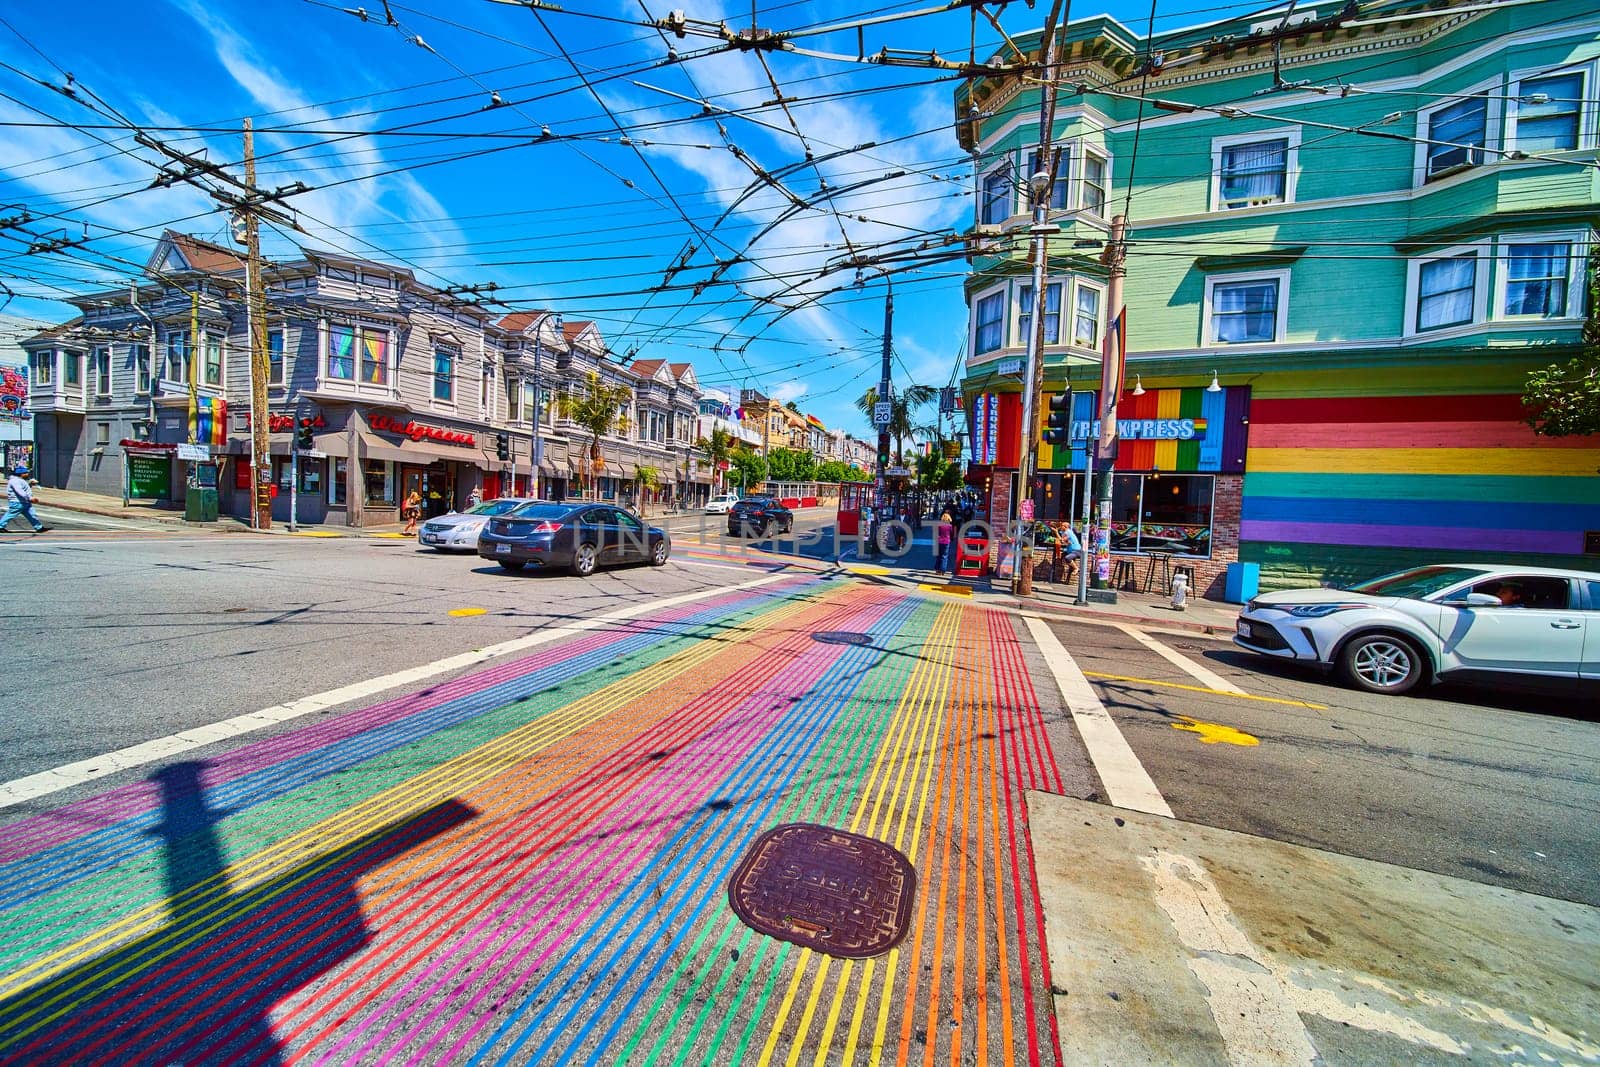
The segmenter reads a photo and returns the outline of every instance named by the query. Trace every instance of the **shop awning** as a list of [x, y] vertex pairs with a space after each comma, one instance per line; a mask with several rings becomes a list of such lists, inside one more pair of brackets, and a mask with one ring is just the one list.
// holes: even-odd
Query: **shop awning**
[[[359, 431], [359, 451], [364, 458], [424, 466], [443, 461], [480, 465], [485, 464], [485, 456], [480, 450], [421, 441], [391, 441], [369, 431]], [[313, 440], [315, 449], [331, 457], [349, 458], [349, 435], [347, 431], [337, 431], [316, 435]]]

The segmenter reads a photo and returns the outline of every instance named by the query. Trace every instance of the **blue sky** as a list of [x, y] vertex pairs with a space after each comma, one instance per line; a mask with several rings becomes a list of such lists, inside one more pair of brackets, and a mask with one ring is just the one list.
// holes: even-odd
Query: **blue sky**
[[[135, 2], [8, 5], [0, 34], [0, 219], [26, 208], [36, 221], [0, 234], [0, 279], [15, 295], [5, 313], [56, 322], [75, 313], [59, 296], [125, 283], [165, 226], [228, 242], [229, 223], [211, 199], [185, 184], [150, 188], [159, 154], [136, 143], [127, 125], [241, 173], [240, 119], [255, 118], [260, 186], [311, 185], [290, 201], [306, 233], [266, 231], [267, 254], [292, 256], [295, 242], [405, 264], [432, 285], [496, 283], [501, 300], [596, 321], [616, 353], [691, 361], [705, 386], [762, 389], [855, 433], [868, 430], [851, 402], [877, 380], [885, 283], [835, 267], [853, 254], [894, 261], [896, 381], [947, 384], [967, 336], [960, 258], [936, 261], [942, 235], [967, 227], [971, 211], [971, 172], [951, 130], [953, 81], [926, 69], [872, 66], [801, 54], [707, 54], [714, 41], [654, 32], [638, 0], [569, 5], [569, 12], [539, 12], [490, 0], [390, 2], [335, 3], [312, 0], [142, 0]], [[867, 27], [865, 49], [927, 50], [964, 58], [973, 42], [971, 13], [956, 11]], [[789, 31], [936, 6], [928, 3], [869, 8], [830, 1], [758, 5], [758, 26]], [[1158, 31], [1219, 17], [1224, 9], [1173, 0], [1157, 14]], [[852, 29], [798, 39], [814, 52], [856, 54]], [[1009, 33], [1037, 27], [1048, 6], [1008, 5], [1001, 20]], [[1150, 8], [1119, 1], [1076, 14], [1108, 13], [1142, 29]], [[62, 254], [23, 254], [30, 241], [90, 237]], [[999, 36], [979, 19], [978, 58], [994, 52]], [[725, 9], [732, 29], [749, 28], [750, 7]], [[689, 18], [715, 23], [724, 8], [684, 8]]]

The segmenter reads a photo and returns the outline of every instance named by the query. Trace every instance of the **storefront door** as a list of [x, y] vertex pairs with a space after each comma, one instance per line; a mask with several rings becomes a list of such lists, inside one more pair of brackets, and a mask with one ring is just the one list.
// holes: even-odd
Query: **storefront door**
[[422, 475], [423, 515], [429, 518], [449, 512], [454, 507], [455, 481], [453, 472], [443, 465], [423, 470]]
[[425, 515], [427, 506], [427, 495], [425, 489], [425, 470], [419, 467], [401, 466], [399, 505], [403, 508], [404, 502], [410, 499], [412, 493], [416, 492], [422, 500]]

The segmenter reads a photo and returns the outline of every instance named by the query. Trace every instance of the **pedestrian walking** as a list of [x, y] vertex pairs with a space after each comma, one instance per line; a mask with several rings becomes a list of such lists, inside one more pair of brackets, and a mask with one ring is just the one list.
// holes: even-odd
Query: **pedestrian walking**
[[413, 489], [405, 499], [402, 510], [406, 523], [403, 533], [408, 536], [415, 534], [420, 514], [422, 498], [419, 491]]
[[936, 527], [934, 555], [935, 564], [934, 569], [936, 573], [942, 573], [950, 569], [948, 558], [954, 533], [953, 521], [951, 513], [947, 510], [942, 512]]
[[470, 492], [467, 503], [469, 508], [474, 507], [482, 503], [483, 497], [483, 492], [481, 486], [474, 486]]
[[33, 512], [34, 495], [33, 486], [28, 478], [30, 468], [19, 464], [8, 479], [7, 486], [8, 506], [0, 523], [0, 531], [8, 530], [11, 522], [19, 516], [26, 518], [36, 534], [44, 532], [50, 528], [41, 522]]

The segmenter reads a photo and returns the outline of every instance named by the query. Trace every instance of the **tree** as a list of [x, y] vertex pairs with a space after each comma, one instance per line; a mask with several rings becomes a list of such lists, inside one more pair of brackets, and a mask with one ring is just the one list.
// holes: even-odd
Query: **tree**
[[611, 385], [604, 382], [597, 372], [590, 372], [582, 389], [575, 393], [558, 394], [557, 403], [559, 413], [589, 434], [589, 466], [590, 478], [601, 466], [600, 438], [606, 434], [625, 432], [629, 424], [626, 410], [633, 397], [632, 388], [624, 384]]
[[712, 467], [715, 484], [720, 492], [723, 478], [723, 465], [729, 461], [733, 448], [733, 437], [729, 432], [719, 427], [713, 427], [710, 439], [702, 438], [695, 446], [705, 454]]
[[[904, 453], [904, 440], [914, 434], [914, 417], [917, 410], [935, 399], [938, 390], [928, 385], [909, 385], [895, 392], [891, 399], [891, 418], [888, 430], [895, 443], [895, 454], [903, 463]], [[871, 388], [855, 403], [870, 422], [878, 399], [877, 389]]]
[[740, 490], [747, 491], [766, 480], [767, 474], [767, 460], [747, 446], [742, 444], [730, 454], [731, 469], [738, 475]]
[[816, 460], [810, 452], [787, 448], [773, 448], [768, 453], [768, 475], [774, 482], [808, 482], [814, 480], [816, 472]]
[[1588, 315], [1583, 328], [1580, 354], [1565, 363], [1554, 364], [1530, 373], [1523, 398], [1527, 421], [1539, 435], [1557, 437], [1600, 434], [1600, 248], [1590, 251], [1588, 262]]
[[641, 514], [646, 513], [647, 493], [655, 489], [660, 483], [660, 474], [656, 467], [649, 465], [641, 465], [636, 469], [635, 480], [638, 487]]
[[852, 468], [842, 460], [827, 460], [817, 465], [815, 476], [816, 481], [824, 483], [839, 483], [851, 480]]

